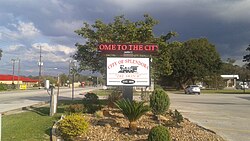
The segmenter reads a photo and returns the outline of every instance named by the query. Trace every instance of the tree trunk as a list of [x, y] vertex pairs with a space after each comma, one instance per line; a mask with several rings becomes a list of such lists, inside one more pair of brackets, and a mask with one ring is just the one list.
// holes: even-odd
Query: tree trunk
[[129, 129], [132, 131], [136, 131], [137, 129], [137, 123], [135, 121], [131, 121], [129, 124]]

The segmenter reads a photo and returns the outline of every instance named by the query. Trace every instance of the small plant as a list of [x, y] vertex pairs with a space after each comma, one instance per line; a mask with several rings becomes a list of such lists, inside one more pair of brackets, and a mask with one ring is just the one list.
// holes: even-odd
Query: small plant
[[88, 113], [94, 113], [99, 110], [101, 109], [101, 107], [99, 103], [99, 98], [95, 93], [87, 92], [89, 93], [85, 94], [85, 98], [83, 99], [83, 103]]
[[144, 105], [144, 102], [139, 102], [122, 99], [120, 100], [115, 103], [118, 108], [122, 111], [123, 115], [127, 117], [130, 123], [129, 124], [129, 129], [133, 131], [134, 131], [138, 128], [137, 127], [136, 121], [143, 115], [150, 110], [150, 107], [146, 105]]
[[82, 135], [87, 132], [88, 127], [89, 125], [87, 121], [86, 121], [82, 115], [78, 114], [71, 114], [66, 116], [60, 121], [59, 121], [58, 125], [58, 129], [60, 133], [65, 140], [74, 140], [74, 138]]
[[100, 111], [96, 111], [94, 114], [95, 117], [99, 118], [103, 118], [104, 117], [103, 112], [104, 111], [98, 110]]
[[83, 96], [85, 96], [84, 100], [89, 102], [92, 103], [98, 103], [98, 100], [99, 98], [95, 93], [89, 92], [88, 93]]
[[[154, 115], [156, 116], [165, 114], [168, 109], [170, 104], [170, 100], [168, 96], [164, 90], [162, 89], [155, 89], [151, 95], [150, 98], [150, 106]], [[160, 123], [160, 119], [158, 119], [159, 121]]]
[[65, 112], [68, 114], [77, 113], [81, 113], [85, 112], [85, 109], [83, 105], [81, 104], [74, 104], [72, 105], [71, 105], [65, 108]]
[[112, 92], [108, 97], [108, 107], [114, 108], [115, 106], [115, 102], [121, 99], [122, 99], [122, 92], [118, 89], [116, 89], [113, 91]]
[[171, 138], [170, 133], [166, 127], [161, 125], [157, 126], [156, 126], [151, 129], [148, 136], [148, 141], [171, 141]]
[[172, 119], [166, 122], [165, 125], [171, 127], [179, 127], [179, 125], [182, 121], [183, 123], [183, 117], [180, 112], [179, 112], [175, 109], [174, 113], [172, 110], [169, 110], [169, 114], [172, 118]]
[[149, 102], [150, 97], [150, 93], [147, 89], [147, 88], [146, 86], [145, 91], [142, 87], [141, 90], [141, 100], [147, 102]]
[[184, 122], [183, 121], [183, 117], [179, 111], [175, 109], [175, 111], [170, 115], [174, 118], [172, 119], [178, 123]]

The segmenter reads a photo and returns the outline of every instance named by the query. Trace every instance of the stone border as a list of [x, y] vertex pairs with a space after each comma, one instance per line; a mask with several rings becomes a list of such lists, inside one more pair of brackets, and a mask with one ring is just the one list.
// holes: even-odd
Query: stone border
[[60, 119], [54, 123], [53, 127], [52, 125], [51, 134], [51, 139], [49, 140], [54, 141], [64, 141], [64, 140], [61, 136], [57, 134], [57, 125], [60, 120], [62, 120], [63, 116], [63, 114]]

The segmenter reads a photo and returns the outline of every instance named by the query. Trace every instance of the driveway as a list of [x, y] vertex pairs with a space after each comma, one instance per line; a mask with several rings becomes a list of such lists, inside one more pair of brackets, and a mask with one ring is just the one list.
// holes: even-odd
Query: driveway
[[180, 93], [176, 93], [168, 92], [171, 102], [170, 109], [176, 109], [182, 113], [184, 117], [188, 118], [191, 121], [206, 128], [210, 129], [214, 131], [221, 136], [226, 140], [231, 141], [250, 141], [250, 95], [236, 94], [212, 94], [190, 95]]

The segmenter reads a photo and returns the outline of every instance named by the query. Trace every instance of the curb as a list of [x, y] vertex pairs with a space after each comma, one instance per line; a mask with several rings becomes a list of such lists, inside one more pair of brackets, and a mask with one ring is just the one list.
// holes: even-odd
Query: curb
[[61, 136], [57, 134], [57, 124], [62, 118], [61, 116], [61, 119], [60, 119], [54, 123], [53, 127], [52, 125], [51, 134], [51, 139], [49, 140], [54, 141], [64, 141], [62, 137]]
[[44, 105], [49, 104], [49, 101], [45, 101], [43, 102], [39, 102], [41, 103], [34, 104], [27, 106], [22, 107], [10, 110], [2, 112], [0, 113], [3, 115], [9, 115], [18, 113], [23, 112], [26, 110], [31, 109], [33, 107], [39, 107]]

